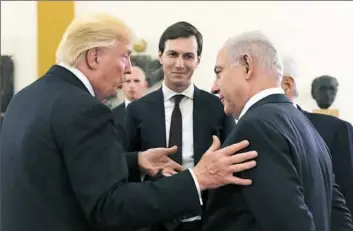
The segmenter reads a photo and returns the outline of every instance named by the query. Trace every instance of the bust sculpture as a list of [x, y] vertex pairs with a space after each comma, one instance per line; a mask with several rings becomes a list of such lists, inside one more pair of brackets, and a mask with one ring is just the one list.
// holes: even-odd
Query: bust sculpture
[[324, 75], [318, 77], [314, 79], [312, 83], [311, 90], [312, 97], [316, 102], [319, 108], [322, 109], [326, 109], [330, 108], [336, 97], [338, 89], [338, 82], [336, 78], [328, 75]]

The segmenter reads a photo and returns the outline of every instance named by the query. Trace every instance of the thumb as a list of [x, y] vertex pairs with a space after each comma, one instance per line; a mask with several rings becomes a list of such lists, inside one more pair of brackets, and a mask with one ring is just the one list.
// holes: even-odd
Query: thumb
[[214, 151], [218, 150], [220, 146], [220, 141], [218, 137], [216, 136], [212, 136], [213, 140], [213, 141], [211, 145], [208, 150], [209, 151], [213, 152]]
[[178, 149], [177, 146], [173, 145], [175, 146], [173, 146], [169, 148], [165, 148], [165, 153], [163, 154], [167, 155], [174, 154], [177, 150]]

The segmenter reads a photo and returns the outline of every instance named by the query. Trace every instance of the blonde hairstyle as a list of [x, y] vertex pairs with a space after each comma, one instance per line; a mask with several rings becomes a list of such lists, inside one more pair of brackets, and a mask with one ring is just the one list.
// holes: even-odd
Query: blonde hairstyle
[[70, 66], [76, 66], [79, 59], [85, 52], [93, 48], [104, 47], [111, 47], [115, 45], [117, 41], [133, 42], [136, 37], [132, 30], [122, 21], [110, 15], [102, 13], [90, 14], [77, 18], [69, 25], [62, 38], [57, 49], [56, 56], [56, 60]]

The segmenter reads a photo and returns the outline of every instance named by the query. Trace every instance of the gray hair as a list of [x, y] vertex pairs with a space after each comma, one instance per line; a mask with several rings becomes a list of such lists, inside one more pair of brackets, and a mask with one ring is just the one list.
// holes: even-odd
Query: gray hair
[[294, 97], [298, 97], [299, 93], [298, 86], [298, 81], [299, 75], [300, 75], [298, 66], [294, 58], [290, 56], [284, 56], [282, 57], [283, 63], [283, 76], [288, 77], [292, 77], [294, 81]]
[[282, 61], [283, 59], [283, 75], [286, 76], [293, 77], [291, 78], [296, 79], [298, 78], [300, 74], [299, 73], [299, 69], [297, 64], [294, 58], [289, 56], [283, 56]]
[[257, 59], [262, 66], [265, 70], [272, 71], [277, 77], [281, 79], [283, 75], [283, 67], [281, 58], [278, 51], [270, 40], [262, 33], [258, 31], [250, 31], [229, 39], [228, 40], [225, 45], [226, 50], [231, 63], [235, 65], [241, 63], [241, 57], [246, 54]]

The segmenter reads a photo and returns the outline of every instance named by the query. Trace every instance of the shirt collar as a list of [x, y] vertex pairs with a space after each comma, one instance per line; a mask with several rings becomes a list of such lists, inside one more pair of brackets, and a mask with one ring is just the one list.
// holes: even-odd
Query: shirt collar
[[239, 116], [238, 120], [240, 120], [241, 117], [245, 115], [245, 114], [249, 109], [250, 107], [262, 99], [270, 95], [277, 94], [284, 94], [284, 93], [283, 89], [279, 88], [268, 88], [270, 89], [266, 89], [259, 92], [250, 98], [245, 104]]
[[84, 85], [90, 93], [91, 95], [95, 97], [95, 93], [91, 84], [87, 77], [78, 69], [74, 67], [69, 66], [61, 62], [61, 63], [57, 64], [65, 68], [73, 73]]
[[[180, 93], [175, 92], [166, 86], [165, 82], [163, 82], [162, 89], [163, 94], [164, 98], [164, 101], [168, 101], [170, 99], [174, 96]], [[194, 95], [194, 85], [192, 84], [190, 84], [188, 88], [187, 88], [182, 92], [180, 94], [185, 96], [191, 99], [193, 99]]]
[[125, 99], [125, 107], [126, 107], [132, 102], [126, 98]]

